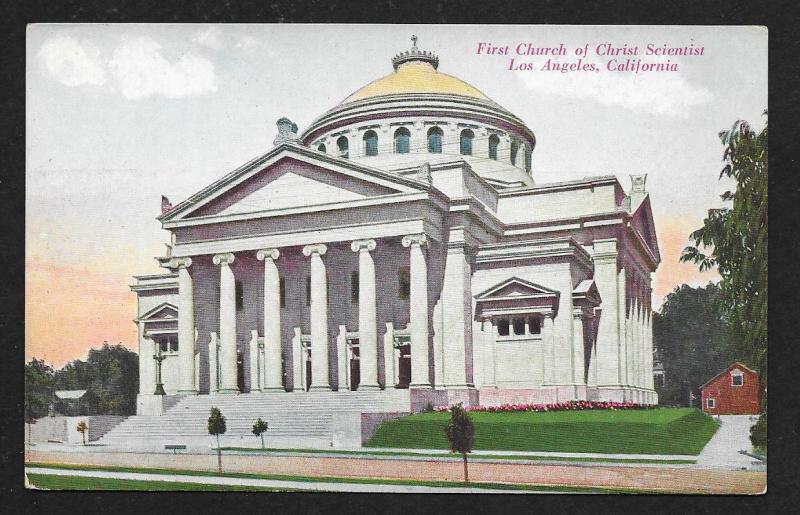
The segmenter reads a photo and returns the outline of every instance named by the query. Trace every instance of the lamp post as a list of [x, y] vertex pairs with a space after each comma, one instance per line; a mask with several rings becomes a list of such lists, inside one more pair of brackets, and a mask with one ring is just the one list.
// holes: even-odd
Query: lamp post
[[162, 382], [161, 370], [162, 362], [165, 358], [161, 352], [161, 346], [160, 342], [156, 342], [156, 352], [153, 357], [156, 362], [156, 387], [153, 395], [166, 395]]

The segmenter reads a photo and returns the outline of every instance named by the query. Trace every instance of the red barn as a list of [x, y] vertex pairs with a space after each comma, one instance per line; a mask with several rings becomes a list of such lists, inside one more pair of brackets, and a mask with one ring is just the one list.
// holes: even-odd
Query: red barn
[[711, 415], [737, 415], [760, 414], [761, 410], [760, 402], [761, 391], [759, 377], [757, 373], [737, 361], [724, 371], [716, 376], [701, 387], [702, 410]]

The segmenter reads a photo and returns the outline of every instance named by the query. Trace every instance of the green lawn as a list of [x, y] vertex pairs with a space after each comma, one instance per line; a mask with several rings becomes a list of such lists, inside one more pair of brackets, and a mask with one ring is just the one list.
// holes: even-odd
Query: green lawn
[[[657, 454], [698, 455], [719, 425], [709, 416], [694, 408], [658, 408], [647, 410], [601, 410], [499, 413], [473, 412], [469, 414], [475, 425], [474, 450], [493, 450]], [[406, 417], [383, 422], [375, 434], [364, 446], [368, 447], [448, 449], [444, 432], [450, 413], [420, 413]]]
[[258, 492], [301, 491], [299, 490], [231, 485], [200, 484], [185, 482], [172, 482], [148, 480], [137, 480], [102, 478], [37, 474], [28, 474], [29, 479], [33, 485], [39, 488], [50, 490], [71, 490], [120, 491], [221, 491]]

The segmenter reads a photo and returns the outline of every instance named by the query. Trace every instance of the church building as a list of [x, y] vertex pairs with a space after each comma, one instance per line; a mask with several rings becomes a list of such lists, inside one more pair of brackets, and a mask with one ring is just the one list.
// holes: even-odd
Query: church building
[[629, 189], [611, 174], [553, 183], [537, 183], [531, 160], [537, 138], [526, 123], [470, 84], [440, 71], [438, 55], [418, 48], [415, 39], [412, 48], [393, 57], [391, 73], [360, 88], [300, 131], [288, 118], [279, 119], [274, 146], [176, 205], [165, 203], [158, 220], [172, 236], [165, 255], [157, 258], [165, 273], [137, 276], [131, 288], [137, 294], [140, 373], [139, 415], [159, 415], [186, 397], [273, 399], [335, 398], [369, 392], [385, 412], [410, 412], [433, 406], [604, 400], [656, 404], [653, 381], [651, 279], [661, 259], [644, 175], [632, 175]]

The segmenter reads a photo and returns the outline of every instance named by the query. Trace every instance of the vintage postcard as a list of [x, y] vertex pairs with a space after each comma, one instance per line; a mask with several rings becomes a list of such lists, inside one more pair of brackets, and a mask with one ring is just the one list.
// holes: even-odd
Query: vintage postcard
[[27, 31], [25, 487], [48, 490], [137, 490], [520, 493], [762, 494], [767, 486], [767, 28], [754, 26], [31, 24]]

